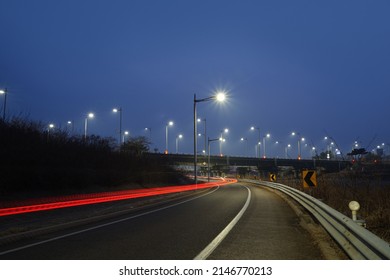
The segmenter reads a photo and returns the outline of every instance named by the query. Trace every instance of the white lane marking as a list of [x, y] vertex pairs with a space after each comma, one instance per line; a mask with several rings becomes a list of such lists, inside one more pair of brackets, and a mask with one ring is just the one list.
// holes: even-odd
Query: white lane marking
[[246, 202], [243, 207], [240, 211], [230, 223], [215, 237], [213, 241], [194, 258], [194, 260], [203, 260], [207, 259], [210, 255], [219, 245], [222, 241], [234, 227], [243, 215], [247, 209], [250, 203], [251, 197], [251, 192], [249, 188], [245, 186], [243, 186], [247, 189], [248, 193], [248, 196]]
[[108, 226], [126, 221], [143, 216], [160, 211], [180, 205], [191, 201], [213, 193], [219, 189], [220, 188], [219, 186], [210, 192], [203, 194], [199, 196], [195, 197], [170, 205], [160, 208], [132, 216], [118, 220], [103, 224], [88, 228], [78, 231], [63, 235], [59, 236], [49, 239], [34, 243], [23, 246], [5, 251], [1, 252], [0, 251], [0, 255], [3, 255], [18, 251], [36, 246], [54, 241], [61, 239], [79, 234], [97, 229]]

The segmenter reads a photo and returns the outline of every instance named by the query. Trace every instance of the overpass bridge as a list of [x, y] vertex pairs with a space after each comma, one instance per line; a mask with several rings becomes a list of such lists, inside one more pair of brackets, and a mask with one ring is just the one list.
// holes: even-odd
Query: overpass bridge
[[[261, 172], [277, 172], [279, 169], [289, 167], [299, 172], [306, 169], [321, 169], [327, 172], [338, 172], [344, 169], [352, 166], [352, 162], [345, 160], [333, 160], [301, 159], [265, 158], [244, 157], [230, 156], [210, 156], [210, 163], [211, 167], [219, 166], [256, 167]], [[174, 166], [185, 166], [185, 165], [193, 167], [194, 161], [194, 156], [187, 154], [170, 154], [148, 153], [147, 156], [155, 160], [163, 162], [166, 164]], [[199, 155], [197, 158], [197, 164], [201, 167], [207, 167], [208, 160], [207, 156]]]

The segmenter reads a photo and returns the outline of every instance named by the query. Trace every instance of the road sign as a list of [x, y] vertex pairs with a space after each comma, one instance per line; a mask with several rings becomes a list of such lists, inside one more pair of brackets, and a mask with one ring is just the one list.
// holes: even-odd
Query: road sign
[[270, 173], [270, 180], [271, 182], [275, 182], [276, 180], [276, 174]]
[[316, 175], [316, 171], [310, 170], [306, 170], [304, 171], [303, 172], [303, 184], [304, 188], [316, 187], [317, 185]]

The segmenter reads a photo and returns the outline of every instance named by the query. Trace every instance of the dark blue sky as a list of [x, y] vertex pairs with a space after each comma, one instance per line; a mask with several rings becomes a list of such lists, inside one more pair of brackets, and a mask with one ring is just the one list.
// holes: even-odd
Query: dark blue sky
[[[262, 135], [270, 132], [271, 138], [266, 141], [268, 156], [284, 156], [284, 146], [292, 144], [290, 155], [295, 158], [297, 151], [297, 140], [289, 135], [295, 130], [320, 152], [325, 149], [324, 135], [332, 136], [344, 154], [349, 152], [355, 140], [370, 150], [380, 143], [390, 143], [390, 1], [384, 1], [188, 1], [101, 1], [95, 0], [73, 1], [41, 1], [0, 0], [0, 88], [8, 88], [7, 107], [8, 115], [20, 115], [65, 127], [68, 120], [74, 120], [76, 132], [82, 134], [85, 115], [92, 110], [97, 117], [89, 122], [89, 133], [117, 137], [119, 118], [111, 112], [113, 107], [121, 106], [123, 110], [123, 127], [133, 135], [146, 135], [143, 128], [151, 126], [153, 146], [162, 152], [165, 147], [165, 125], [170, 119], [176, 124], [168, 130], [170, 151], [175, 152], [175, 136], [182, 132], [184, 136], [179, 145], [179, 152], [192, 153], [192, 110], [194, 93], [200, 98], [209, 97], [215, 90], [226, 90], [229, 95], [229, 104], [198, 103], [198, 115], [207, 119], [208, 136], [215, 139], [226, 126], [230, 129], [223, 150], [229, 154], [238, 155], [245, 153], [245, 142], [240, 142], [240, 137], [247, 137], [249, 154], [254, 155], [257, 132], [249, 131], [251, 126], [259, 127]], [[218, 152], [216, 143], [211, 150]], [[278, 148], [274, 144], [275, 140], [280, 142]]]

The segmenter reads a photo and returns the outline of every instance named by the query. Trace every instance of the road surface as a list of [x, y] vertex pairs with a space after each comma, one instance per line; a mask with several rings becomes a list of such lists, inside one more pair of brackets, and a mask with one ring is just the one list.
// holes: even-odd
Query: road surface
[[40, 260], [59, 259], [71, 260], [76, 259], [105, 259], [139, 259], [217, 259], [322, 259], [323, 255], [309, 233], [300, 226], [299, 219], [291, 208], [281, 197], [263, 188], [237, 184], [239, 183], [212, 189], [200, 195], [188, 197], [180, 201], [176, 200], [164, 205], [83, 225], [60, 231], [31, 238], [6, 245], [0, 246], [0, 259], [36, 259]]

